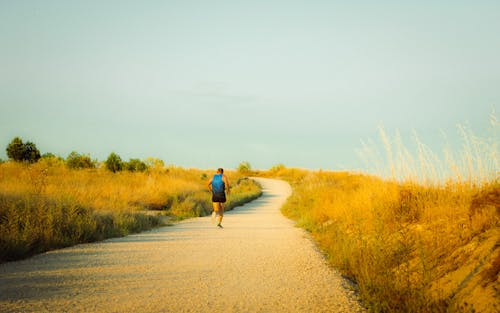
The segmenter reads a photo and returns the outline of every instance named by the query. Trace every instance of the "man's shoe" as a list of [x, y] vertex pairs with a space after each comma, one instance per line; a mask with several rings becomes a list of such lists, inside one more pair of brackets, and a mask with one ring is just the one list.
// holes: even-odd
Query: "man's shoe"
[[222, 228], [224, 227], [219, 223], [218, 225], [217, 223], [217, 227]]

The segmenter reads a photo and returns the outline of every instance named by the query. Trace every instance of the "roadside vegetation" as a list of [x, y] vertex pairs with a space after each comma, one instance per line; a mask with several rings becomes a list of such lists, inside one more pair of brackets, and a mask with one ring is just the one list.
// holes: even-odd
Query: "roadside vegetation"
[[[15, 260], [56, 248], [118, 236], [122, 236], [163, 225], [165, 219], [173, 221], [191, 217], [203, 216], [209, 214], [212, 208], [210, 197], [206, 184], [212, 172], [199, 170], [165, 166], [161, 160], [151, 158], [144, 161], [133, 159], [124, 163], [119, 156], [114, 153], [102, 164], [86, 155], [73, 152], [65, 159], [49, 154], [39, 157], [35, 161], [15, 160], [0, 163], [0, 262]], [[233, 189], [227, 206], [228, 210], [254, 199], [261, 195], [261, 187], [252, 180], [247, 179], [239, 172], [226, 171]]]
[[[282, 178], [290, 182], [294, 192], [282, 209], [284, 214], [297, 221], [297, 225], [311, 232], [331, 263], [345, 275], [356, 281], [362, 298], [367, 307], [374, 312], [500, 312], [500, 279], [500, 183], [498, 173], [498, 142], [496, 137], [482, 140], [469, 133], [464, 133], [464, 152], [454, 157], [448, 154], [447, 159], [438, 164], [449, 166], [450, 170], [445, 172], [444, 167], [437, 169], [435, 155], [423, 147], [413, 156], [403, 149], [398, 138], [391, 139], [383, 133], [382, 139], [386, 144], [388, 172], [396, 175], [383, 179], [377, 176], [360, 173], [298, 170], [278, 165], [260, 175]], [[494, 119], [494, 128], [498, 125]]]

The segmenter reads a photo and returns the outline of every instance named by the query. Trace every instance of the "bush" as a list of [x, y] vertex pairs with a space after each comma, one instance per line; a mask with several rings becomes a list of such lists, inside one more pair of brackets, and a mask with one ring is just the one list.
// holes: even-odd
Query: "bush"
[[149, 169], [150, 168], [157, 170], [161, 170], [163, 169], [165, 165], [163, 160], [157, 158], [149, 157], [148, 157], [146, 161], [146, 165]]
[[7, 147], [6, 149], [8, 157], [13, 160], [19, 162], [23, 161], [31, 163], [37, 162], [41, 157], [40, 152], [34, 143], [30, 142], [23, 143], [21, 138], [15, 137]]
[[123, 163], [120, 157], [116, 153], [112, 152], [108, 157], [105, 163], [107, 169], [114, 173], [122, 170], [123, 166]]
[[41, 158], [48, 159], [53, 158], [57, 158], [57, 156], [52, 153], [48, 152], [46, 153], [44, 153], [41, 157]]
[[123, 165], [123, 169], [127, 170], [131, 172], [143, 172], [147, 170], [148, 166], [142, 161], [138, 159], [130, 159], [129, 162], [124, 162]]
[[95, 168], [96, 166], [96, 161], [93, 161], [90, 157], [90, 155], [82, 155], [76, 152], [76, 151], [72, 151], [68, 156], [66, 160], [66, 163], [69, 168], [74, 169]]
[[249, 162], [248, 161], [244, 161], [240, 163], [238, 167], [238, 172], [243, 173], [241, 174], [246, 174], [250, 173], [251, 169], [251, 166]]

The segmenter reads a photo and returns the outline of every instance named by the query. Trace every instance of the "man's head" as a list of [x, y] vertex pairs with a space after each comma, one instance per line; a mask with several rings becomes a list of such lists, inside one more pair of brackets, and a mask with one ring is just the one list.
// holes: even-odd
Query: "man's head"
[[218, 168], [217, 171], [218, 172], [216, 173], [223, 174], [224, 171], [223, 168]]

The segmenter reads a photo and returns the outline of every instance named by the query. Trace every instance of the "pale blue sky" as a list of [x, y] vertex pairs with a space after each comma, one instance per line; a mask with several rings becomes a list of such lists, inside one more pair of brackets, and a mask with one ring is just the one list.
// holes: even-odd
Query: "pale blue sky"
[[383, 124], [388, 131], [399, 130], [406, 139], [414, 129], [431, 147], [440, 148], [440, 130], [456, 136], [456, 123], [468, 123], [479, 135], [485, 132], [490, 112], [500, 107], [500, 1], [305, 1], [0, 1], [0, 158], [6, 158], [5, 148], [14, 135], [35, 142], [42, 152], [51, 152], [65, 157], [73, 150], [103, 160], [113, 150], [124, 158], [155, 156], [170, 164], [200, 168], [233, 167], [245, 159], [257, 168], [267, 168], [278, 163], [299, 167], [333, 169], [356, 169], [362, 165], [356, 153], [361, 141], [377, 137], [377, 127]]

